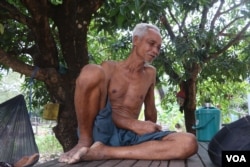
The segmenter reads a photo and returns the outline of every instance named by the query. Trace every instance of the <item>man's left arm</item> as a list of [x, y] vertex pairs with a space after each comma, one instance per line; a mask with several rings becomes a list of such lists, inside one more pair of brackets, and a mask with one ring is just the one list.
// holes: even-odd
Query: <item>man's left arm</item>
[[[146, 95], [144, 102], [145, 108], [144, 112], [145, 118], [145, 120], [154, 122], [155, 124], [157, 120], [157, 112], [155, 104], [155, 98], [154, 93], [155, 83], [155, 79], [153, 79], [152, 85], [150, 87]], [[155, 75], [153, 75], [153, 78], [155, 78]]]

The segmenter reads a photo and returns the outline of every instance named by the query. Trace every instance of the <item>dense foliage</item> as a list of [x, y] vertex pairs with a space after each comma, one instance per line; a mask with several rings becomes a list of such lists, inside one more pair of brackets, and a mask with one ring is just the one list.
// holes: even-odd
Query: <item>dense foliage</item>
[[[230, 97], [244, 88], [230, 90], [231, 85], [235, 86], [249, 77], [249, 68], [250, 60], [249, 55], [250, 2], [246, 0], [235, 1], [231, 0], [179, 0], [175, 1], [169, 0], [154, 1], [150, 0], [137, 0], [133, 1], [127, 0], [90, 0], [82, 1], [60, 0], [35, 1], [25, 0], [1, 0], [0, 5], [0, 67], [6, 69], [10, 68], [26, 76], [27, 87], [31, 77], [34, 81], [33, 103], [37, 105], [51, 101], [60, 103], [60, 112], [57, 126], [53, 129], [65, 151], [73, 147], [77, 141], [76, 130], [77, 126], [73, 100], [74, 94], [75, 80], [83, 66], [89, 63], [99, 63], [107, 59], [119, 60], [124, 59], [129, 52], [131, 40], [131, 30], [139, 22], [147, 22], [155, 24], [160, 28], [163, 38], [161, 53], [154, 63], [158, 70], [157, 81], [161, 99], [164, 98], [163, 102], [165, 109], [169, 112], [172, 108], [171, 104], [176, 103], [175, 95], [180, 89], [179, 84], [186, 96], [184, 105], [179, 110], [184, 113], [185, 124], [187, 131], [194, 132], [191, 127], [195, 123], [194, 112], [198, 106], [202, 105], [207, 95], [217, 104], [223, 106], [220, 100], [226, 97]], [[213, 86], [221, 89], [209, 88]]]

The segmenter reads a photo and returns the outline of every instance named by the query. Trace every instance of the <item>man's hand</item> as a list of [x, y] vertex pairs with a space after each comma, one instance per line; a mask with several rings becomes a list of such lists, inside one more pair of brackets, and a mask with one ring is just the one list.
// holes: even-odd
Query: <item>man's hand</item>
[[143, 135], [149, 133], [157, 132], [162, 130], [162, 127], [154, 122], [149, 120], [145, 121], [138, 120], [133, 118], [129, 118], [127, 117], [121, 116], [121, 114], [113, 111], [112, 115], [114, 123], [116, 126], [122, 129], [130, 130], [139, 135]]
[[138, 121], [135, 126], [134, 125], [133, 131], [139, 135], [143, 135], [149, 133], [158, 132], [156, 131], [161, 131], [162, 129], [163, 128], [159, 125], [153, 122], [149, 121]]

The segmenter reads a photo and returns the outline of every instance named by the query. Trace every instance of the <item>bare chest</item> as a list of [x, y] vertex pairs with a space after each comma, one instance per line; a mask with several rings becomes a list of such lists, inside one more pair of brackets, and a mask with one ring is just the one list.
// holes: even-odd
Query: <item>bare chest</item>
[[152, 79], [144, 73], [140, 75], [130, 75], [118, 73], [115, 73], [112, 77], [109, 84], [109, 90], [108, 88], [109, 96], [113, 99], [119, 99], [125, 102], [126, 101], [134, 102], [139, 103], [137, 102], [141, 103], [143, 102], [148, 91], [150, 86], [152, 85]]

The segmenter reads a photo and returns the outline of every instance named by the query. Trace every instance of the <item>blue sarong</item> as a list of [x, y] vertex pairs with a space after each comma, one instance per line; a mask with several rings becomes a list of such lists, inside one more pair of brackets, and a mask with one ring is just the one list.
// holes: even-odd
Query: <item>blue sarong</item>
[[105, 107], [105, 108], [100, 111], [95, 120], [93, 130], [93, 137], [94, 141], [99, 141], [106, 145], [113, 146], [125, 146], [138, 144], [146, 141], [155, 140], [160, 140], [165, 136], [169, 134], [175, 132], [173, 131], [162, 131], [145, 134], [140, 136], [135, 133], [134, 132], [116, 127], [112, 119], [112, 108], [110, 103], [108, 99], [108, 101]]

